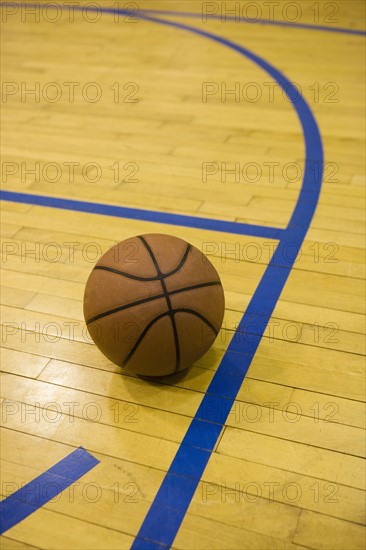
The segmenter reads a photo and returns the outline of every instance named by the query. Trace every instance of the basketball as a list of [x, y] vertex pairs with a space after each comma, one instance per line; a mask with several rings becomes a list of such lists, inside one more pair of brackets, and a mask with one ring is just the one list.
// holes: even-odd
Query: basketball
[[84, 317], [91, 337], [103, 354], [114, 363], [136, 374], [149, 377], [170, 375], [188, 368], [210, 348], [220, 330], [224, 313], [224, 294], [219, 275], [207, 257], [194, 246], [179, 238], [163, 234], [147, 234], [130, 238], [115, 245], [100, 258], [90, 275], [86, 285], [84, 297]]

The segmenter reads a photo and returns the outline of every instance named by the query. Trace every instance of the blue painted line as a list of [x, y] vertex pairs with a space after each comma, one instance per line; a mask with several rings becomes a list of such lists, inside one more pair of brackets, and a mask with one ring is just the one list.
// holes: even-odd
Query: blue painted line
[[[144, 16], [141, 18], [188, 31], [212, 40], [251, 60], [270, 75], [289, 95], [302, 127], [305, 142], [306, 156], [302, 188], [295, 208], [287, 228], [282, 234], [280, 241], [238, 327], [238, 334], [260, 316], [262, 321], [258, 328], [258, 336], [243, 346], [243, 341], [234, 336], [217, 370], [164, 479], [132, 546], [132, 550], [142, 550], [146, 548], [168, 548], [172, 545], [205, 469], [212, 452], [253, 359], [266, 327], [281, 294], [296, 258], [287, 254], [286, 248], [291, 244], [300, 248], [310, 225], [319, 197], [324, 163], [322, 142], [316, 121], [310, 108], [303, 97], [294, 88], [290, 81], [272, 65], [249, 50], [227, 39], [202, 30], [175, 22]], [[320, 168], [321, 177], [312, 170], [315, 161]]]
[[90, 213], [136, 220], [153, 222], [171, 225], [209, 230], [213, 231], [260, 237], [278, 240], [283, 232], [283, 229], [270, 227], [205, 218], [163, 212], [132, 208], [107, 204], [96, 203], [59, 198], [39, 195], [0, 190], [0, 200], [37, 205], [81, 212], [85, 212]]
[[203, 17], [207, 17], [207, 19], [218, 20], [225, 22], [225, 20], [238, 23], [268, 25], [286, 27], [298, 29], [318, 31], [323, 31], [337, 33], [341, 33], [364, 36], [366, 32], [361, 30], [339, 27], [335, 27], [287, 21], [257, 18], [248, 18], [240, 16], [230, 15], [205, 14], [192, 12], [164, 10], [141, 10], [142, 15], [147, 14], [165, 15], [168, 16], [192, 18], [198, 18], [205, 22]]
[[[163, 10], [142, 10], [137, 13], [133, 13], [133, 10], [128, 10], [109, 8], [102, 8], [90, 6], [81, 7], [76, 5], [72, 7], [76, 11], [102, 12], [115, 14], [119, 13], [127, 16], [131, 15], [135, 18], [141, 18], [145, 15], [151, 14], [190, 18], [198, 18], [205, 22], [203, 17], [212, 20], [219, 20], [223, 22], [228, 21], [246, 24], [253, 24], [277, 26], [306, 30], [318, 31], [322, 31], [334, 33], [349, 34], [359, 36], [364, 36], [366, 32], [361, 30], [342, 27], [335, 27], [329, 26], [278, 20], [258, 18], [249, 18], [240, 16], [230, 15], [205, 14], [194, 12]], [[20, 7], [26, 5], [21, 2], [3, 2], [0, 7]], [[29, 8], [37, 8], [41, 9], [46, 5], [41, 3], [37, 4], [26, 3]], [[66, 7], [58, 4], [54, 5], [47, 3], [47, 9], [61, 9]]]
[[11, 495], [0, 502], [0, 533], [1, 535], [26, 518], [63, 491], [75, 482], [100, 462], [81, 446], [69, 455], [53, 466], [48, 470], [33, 480]]
[[[295, 259], [286, 255], [286, 246], [295, 244], [300, 248], [310, 225], [318, 201], [321, 185], [324, 161], [321, 139], [315, 118], [305, 100], [297, 91], [293, 90], [291, 101], [300, 121], [304, 135], [306, 154], [304, 177], [298, 201], [286, 230], [281, 231], [279, 243], [239, 325], [238, 332], [244, 332], [247, 325], [260, 317], [262, 321], [258, 337], [246, 343], [234, 336], [218, 368], [164, 479], [132, 546], [132, 550], [161, 549], [171, 547], [213, 450], [257, 349], [267, 325], [293, 266]], [[190, 32], [214, 41], [253, 61], [273, 78], [291, 96], [291, 83], [283, 74], [266, 61], [247, 49], [223, 37], [183, 24], [154, 17], [141, 13], [135, 15], [142, 19]], [[127, 10], [102, 9], [105, 13], [129, 15]], [[318, 163], [320, 174], [311, 169], [314, 162]]]

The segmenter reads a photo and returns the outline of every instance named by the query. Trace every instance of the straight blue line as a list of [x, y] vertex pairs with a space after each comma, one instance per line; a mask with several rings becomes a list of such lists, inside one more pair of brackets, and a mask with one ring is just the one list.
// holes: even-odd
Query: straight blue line
[[2, 534], [26, 518], [52, 499], [80, 478], [99, 463], [97, 459], [81, 447], [80, 447], [66, 457], [36, 478], [0, 502], [0, 534]]
[[[278, 26], [302, 29], [307, 30], [322, 31], [338, 33], [342, 33], [362, 36], [366, 35], [365, 31], [340, 27], [333, 27], [329, 26], [295, 22], [274, 20], [258, 18], [259, 19], [239, 17], [239, 22], [237, 16], [225, 15], [223, 16], [215, 14], [203, 14], [207, 19], [218, 20], [223, 22], [228, 21], [239, 23], [254, 24]], [[141, 10], [141, 14], [154, 14], [171, 16], [193, 18], [204, 18], [202, 13], [179, 11], [177, 12], [169, 10], [154, 10], [150, 9], [148, 10]], [[206, 22], [202, 20], [203, 23]]]
[[[223, 16], [215, 14], [204, 14], [207, 19], [236, 22], [237, 23], [266, 25], [286, 27], [306, 30], [321, 31], [336, 33], [348, 34], [362, 36], [366, 35], [365, 31], [341, 27], [335, 27], [305, 23], [256, 18], [245, 18], [240, 15], [239, 22], [237, 16], [227, 15]], [[131, 10], [108, 8], [100, 8], [91, 6], [81, 7], [76, 5], [72, 8], [77, 11], [85, 10], [93, 12], [99, 11], [106, 13], [119, 13], [127, 16], [132, 15], [137, 18], [143, 18], [144, 14], [152, 14], [172, 16], [177, 17], [198, 18], [202, 19], [203, 13], [181, 11], [163, 10], [142, 10], [136, 13]], [[21, 2], [3, 2], [0, 7], [5, 7], [24, 6], [25, 4]], [[56, 2], [53, 6], [51, 2], [48, 5], [48, 9], [65, 7]], [[36, 7], [42, 8], [44, 4], [35, 4], [27, 3], [26, 5], [33, 8]]]
[[123, 218], [187, 227], [209, 230], [219, 232], [223, 232], [241, 235], [245, 235], [279, 240], [284, 230], [280, 228], [276, 228], [205, 218], [163, 212], [132, 208], [114, 205], [89, 202], [24, 193], [0, 190], [0, 200], [37, 205], [74, 211], [91, 213]]

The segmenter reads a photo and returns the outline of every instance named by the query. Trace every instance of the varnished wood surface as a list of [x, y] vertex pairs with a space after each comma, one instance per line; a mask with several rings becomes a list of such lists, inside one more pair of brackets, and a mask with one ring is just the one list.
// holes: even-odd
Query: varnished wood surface
[[[1, 393], [3, 416], [1, 464], [3, 497], [41, 473], [81, 445], [102, 461], [80, 480], [80, 484], [9, 530], [0, 540], [3, 549], [129, 549], [186, 431], [273, 253], [277, 241], [2, 201], [2, 374]], [[173, 545], [177, 549], [328, 549], [354, 550], [364, 548], [365, 447], [364, 294], [365, 257], [364, 56], [362, 36], [293, 27], [160, 15], [233, 40], [270, 62], [300, 87], [319, 124], [327, 163], [319, 204], [299, 255]], [[21, 90], [2, 101], [2, 185], [7, 190], [285, 228], [298, 198], [302, 178], [294, 176], [304, 163], [303, 134], [292, 106], [277, 89], [272, 100], [269, 96], [269, 77], [257, 65], [216, 43], [184, 31], [147, 22], [115, 21], [105, 14], [93, 24], [76, 11], [73, 23], [63, 16], [58, 22], [22, 20], [22, 11], [2, 22], [2, 81]], [[82, 313], [83, 288], [97, 255], [131, 234], [163, 232], [182, 237], [209, 254], [223, 281], [227, 306], [223, 327], [212, 349], [185, 374], [152, 384], [125, 374], [105, 359], [86, 336]], [[319, 21], [315, 21], [311, 2], [301, 1], [301, 23], [358, 29], [364, 26], [362, 2], [335, 2], [338, 22], [327, 22], [327, 3], [319, 2]], [[139, 8], [201, 13], [202, 4], [191, 2], [140, 2]], [[88, 102], [79, 90], [94, 82], [102, 91], [100, 102]], [[63, 93], [58, 102], [46, 100], [41, 94], [56, 81]], [[263, 93], [256, 103], [243, 98], [243, 89], [249, 82]], [[202, 101], [202, 89], [206, 82], [217, 84], [220, 92]], [[234, 89], [238, 82], [241, 98], [229, 95], [222, 102], [221, 89]], [[21, 95], [22, 84], [40, 91], [39, 102], [30, 94]], [[66, 82], [76, 82], [74, 103], [68, 99]], [[204, 162], [220, 169], [204, 179]], [[239, 175], [221, 171], [223, 163], [228, 171], [239, 164]], [[282, 1], [276, 19], [285, 21]], [[132, 90], [139, 102], [125, 102]], [[121, 96], [116, 100], [114, 84], [118, 82]], [[75, 163], [74, 177], [70, 177], [69, 163]], [[89, 421], [96, 409], [101, 418]], [[260, 178], [253, 179], [259, 166]]]

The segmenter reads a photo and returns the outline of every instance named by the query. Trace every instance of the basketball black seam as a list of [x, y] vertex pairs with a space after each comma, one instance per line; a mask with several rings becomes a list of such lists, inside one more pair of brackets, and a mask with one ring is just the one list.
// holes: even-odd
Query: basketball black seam
[[[111, 272], [128, 278], [140, 281], [155, 281], [160, 279], [159, 275], [152, 277], [145, 277], [133, 275], [107, 266], [103, 266], [97, 265], [93, 269], [103, 270]], [[185, 252], [178, 266], [171, 271], [166, 273], [162, 273], [165, 279], [171, 276], [181, 269], [185, 262], [188, 256], [191, 246], [192, 245], [188, 244]]]
[[161, 295], [156, 295], [149, 297], [121, 306], [115, 308], [99, 314], [93, 317], [87, 321], [86, 322], [87, 325], [99, 319], [117, 312], [145, 303], [156, 300], [157, 299], [164, 298], [164, 294], [159, 294]]
[[[165, 297], [164, 293], [160, 294], [149, 297], [133, 302], [120, 306], [99, 314], [89, 319], [86, 323], [88, 325], [102, 318], [126, 309]], [[169, 296], [193, 290], [211, 286], [221, 285], [220, 281], [213, 281], [211, 282], [201, 283], [196, 285], [192, 285], [188, 287], [181, 288], [171, 291], [167, 291]]]
[[217, 335], [219, 331], [215, 327], [208, 319], [198, 312], [197, 311], [186, 308], [179, 308], [173, 311], [176, 313], [182, 312], [187, 313], [194, 315], [198, 317], [207, 324], [212, 331], [217, 337]]
[[159, 276], [149, 277], [142, 277], [123, 272], [116, 269], [105, 266], [95, 266], [94, 269], [97, 270], [103, 270], [111, 272], [128, 278], [140, 281], [152, 281], [159, 280]]
[[174, 295], [183, 292], [205, 287], [221, 285], [221, 281], [209, 281], [211, 282], [200, 283], [186, 287], [180, 288], [172, 291], [168, 291], [170, 295]]
[[200, 313], [190, 309], [184, 308], [180, 308], [169, 311], [160, 314], [150, 321], [141, 334], [136, 342], [133, 347], [127, 355], [123, 362], [121, 366], [125, 366], [137, 349], [143, 339], [152, 326], [158, 321], [162, 318], [168, 315], [178, 313], [186, 313], [194, 315], [198, 317], [207, 324], [212, 331], [217, 336], [218, 332], [219, 332], [209, 320]]
[[143, 339], [144, 337], [150, 329], [157, 321], [166, 316], [169, 315], [169, 311], [159, 314], [159, 315], [150, 321], [138, 338], [134, 345], [123, 361], [121, 367], [125, 366], [135, 352], [137, 348]]
[[[158, 274], [169, 311], [169, 316], [171, 320], [174, 338], [176, 355], [175, 372], [179, 369], [180, 363], [180, 355], [179, 336], [177, 330], [171, 303], [164, 279], [164, 276], [161, 270], [157, 260], [151, 248], [143, 236], [139, 236], [139, 238], [143, 243], [145, 247], [150, 255]], [[186, 251], [184, 262], [179, 262], [183, 265], [188, 255], [187, 250]]]
[[138, 236], [138, 238], [142, 241], [152, 260], [156, 269], [158, 274], [158, 278], [160, 278], [162, 275], [160, 268], [156, 259], [151, 248], [143, 236]]
[[169, 272], [164, 274], [163, 272], [164, 279], [165, 278], [167, 278], [178, 272], [183, 266], [186, 261], [188, 257], [189, 252], [191, 248], [191, 245], [189, 244], [188, 243], [184, 254], [181, 260], [176, 268]]
[[172, 310], [172, 306], [169, 294], [163, 277], [161, 283], [166, 300], [168, 306], [170, 319], [172, 324], [174, 340], [175, 344], [176, 356], [176, 362], [175, 371], [179, 370], [180, 362], [180, 348], [177, 328], [175, 323], [174, 314]]

